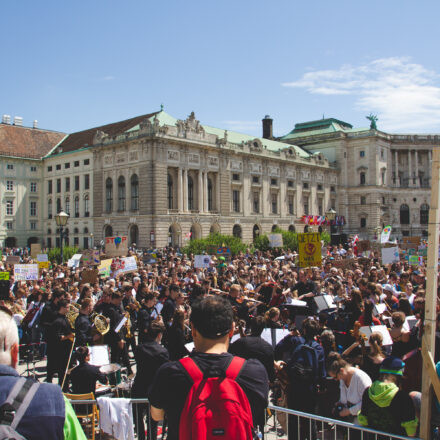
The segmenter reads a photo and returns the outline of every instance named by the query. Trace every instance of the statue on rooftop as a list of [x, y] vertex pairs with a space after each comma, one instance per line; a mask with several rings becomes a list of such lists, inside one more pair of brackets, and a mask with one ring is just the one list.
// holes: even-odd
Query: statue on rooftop
[[369, 116], [366, 116], [366, 119], [370, 120], [370, 129], [377, 130], [377, 125], [376, 123], [378, 119], [377, 115], [373, 115], [371, 112]]

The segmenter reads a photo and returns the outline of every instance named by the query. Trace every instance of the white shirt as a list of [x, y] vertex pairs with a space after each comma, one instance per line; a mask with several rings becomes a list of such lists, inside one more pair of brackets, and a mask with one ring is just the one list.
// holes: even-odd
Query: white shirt
[[340, 402], [344, 404], [351, 403], [349, 404], [354, 405], [349, 408], [350, 413], [355, 417], [360, 410], [362, 405], [362, 397], [365, 389], [371, 386], [372, 382], [369, 376], [365, 372], [361, 370], [356, 368], [350, 382], [350, 385], [347, 387], [344, 381], [340, 379]]

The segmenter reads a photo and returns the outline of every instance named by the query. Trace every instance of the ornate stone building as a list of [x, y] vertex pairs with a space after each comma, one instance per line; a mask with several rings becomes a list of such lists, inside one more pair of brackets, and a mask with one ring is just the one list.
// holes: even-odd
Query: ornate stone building
[[360, 233], [364, 237], [372, 237], [385, 225], [392, 224], [394, 236], [427, 236], [431, 180], [431, 161], [432, 149], [439, 146], [440, 136], [434, 135], [401, 134], [397, 135], [385, 133], [374, 128], [354, 129], [350, 124], [334, 119], [324, 119], [295, 125], [294, 129], [279, 140], [300, 146], [313, 153], [321, 152], [340, 172], [337, 191], [338, 195], [337, 213], [348, 219], [344, 231], [350, 233]]

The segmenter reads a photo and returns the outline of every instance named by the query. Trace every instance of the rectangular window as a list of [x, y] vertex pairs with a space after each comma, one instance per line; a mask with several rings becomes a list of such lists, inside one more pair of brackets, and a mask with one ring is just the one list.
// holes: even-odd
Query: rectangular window
[[361, 218], [360, 221], [360, 226], [361, 228], [365, 228], [366, 226], [366, 218]]
[[30, 216], [36, 216], [37, 214], [37, 203], [35, 201], [31, 201], [30, 204]]
[[56, 182], [56, 189], [57, 193], [60, 193], [61, 191], [61, 179], [57, 179]]
[[37, 167], [35, 166], [31, 166], [30, 169], [31, 172], [36, 172], [37, 171]]
[[240, 212], [240, 193], [238, 190], [234, 190], [233, 193], [233, 211], [236, 212]]
[[12, 164], [7, 164], [7, 170], [13, 170], [14, 169], [14, 165]]
[[277, 186], [278, 184], [278, 180], [274, 178], [271, 178], [270, 184], [273, 186]]
[[253, 195], [253, 212], [255, 213], [259, 213], [260, 211], [260, 196], [259, 192], [254, 192]]
[[259, 182], [259, 176], [252, 176], [252, 183], [258, 184]]
[[80, 189], [80, 176], [75, 176], [74, 190], [77, 191], [81, 190]]
[[235, 181], [240, 181], [240, 175], [235, 173], [232, 175], [232, 180]]
[[61, 164], [57, 164], [56, 166], [56, 170], [61, 170]]
[[360, 151], [360, 155], [361, 159], [363, 157], [365, 157], [365, 151]]
[[336, 187], [332, 186], [331, 185], [330, 190], [332, 193], [336, 192], [335, 189], [335, 188]]
[[35, 222], [30, 222], [30, 229], [32, 230], [36, 230], [37, 228], [36, 224], [37, 226], [37, 223]]
[[6, 183], [6, 187], [7, 191], [13, 191], [14, 187], [14, 185], [13, 181], [8, 180]]
[[271, 197], [271, 204], [272, 214], [277, 214], [278, 210], [278, 208], [277, 204], [278, 198], [277, 194], [272, 194]]
[[52, 166], [48, 166], [47, 169], [48, 172], [52, 172]]
[[306, 197], [304, 199], [304, 215], [309, 215], [309, 199], [310, 198]]
[[49, 237], [47, 239], [47, 247], [50, 248], [52, 247], [52, 239], [53, 238]]
[[68, 192], [70, 191], [70, 177], [66, 177], [65, 180], [65, 191]]
[[309, 189], [309, 184], [307, 182], [303, 182], [303, 189]]
[[293, 188], [294, 186], [294, 182], [291, 180], [290, 179], [287, 183], [287, 185], [289, 188]]
[[37, 192], [37, 183], [35, 182], [31, 182], [30, 187], [30, 192], [35, 193]]
[[323, 215], [323, 199], [321, 198], [319, 199], [318, 200], [318, 215], [321, 216]]
[[12, 230], [13, 228], [13, 223], [11, 222], [6, 222], [6, 229], [8, 230]]
[[77, 246], [79, 245], [79, 237], [74, 237], [74, 245]]
[[65, 169], [69, 169], [70, 167], [70, 163], [65, 163], [64, 166]]
[[90, 188], [90, 178], [89, 174], [85, 174], [87, 175], [84, 175], [84, 189], [87, 190]]
[[14, 209], [13, 205], [14, 205], [12, 200], [8, 200], [7, 202], [6, 200], [6, 214], [9, 215], [13, 215], [13, 211]]
[[49, 180], [48, 183], [48, 194], [52, 194], [52, 180]]
[[317, 186], [317, 190], [320, 191], [324, 190], [323, 189], [323, 185], [322, 184], [318, 184]]
[[74, 163], [74, 167], [79, 167], [80, 162], [79, 161], [75, 161]]
[[293, 215], [294, 213], [294, 196], [288, 196], [288, 210], [290, 215]]
[[79, 197], [75, 197], [74, 202], [74, 214], [76, 218], [79, 217]]
[[87, 196], [84, 200], [84, 205], [85, 217], [89, 217], [90, 213], [89, 208], [89, 199]]
[[84, 165], [89, 165], [90, 164], [90, 160], [89, 159], [85, 159], [84, 161]]

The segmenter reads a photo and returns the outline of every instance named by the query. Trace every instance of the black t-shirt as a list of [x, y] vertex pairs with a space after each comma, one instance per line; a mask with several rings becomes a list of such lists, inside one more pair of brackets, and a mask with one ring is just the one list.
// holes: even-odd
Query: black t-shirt
[[91, 365], [87, 363], [83, 363], [74, 368], [71, 373], [70, 377], [72, 384], [72, 392], [75, 394], [83, 394], [92, 392], [95, 393], [96, 381], [99, 381], [103, 384], [107, 383], [107, 378], [105, 374], [101, 373], [99, 367]]
[[[157, 373], [149, 392], [149, 399], [152, 406], [165, 410], [169, 424], [169, 431], [168, 440], [178, 440], [180, 417], [184, 407], [187, 396], [193, 384], [191, 379], [179, 361], [164, 363]], [[237, 383], [242, 387], [250, 403], [254, 422], [267, 405], [267, 399], [269, 390], [267, 373], [264, 367], [258, 360], [252, 359], [246, 361], [237, 379]], [[201, 353], [193, 351], [190, 355], [204, 374], [213, 368], [225, 371], [229, 365], [232, 355], [228, 353], [218, 354]]]

